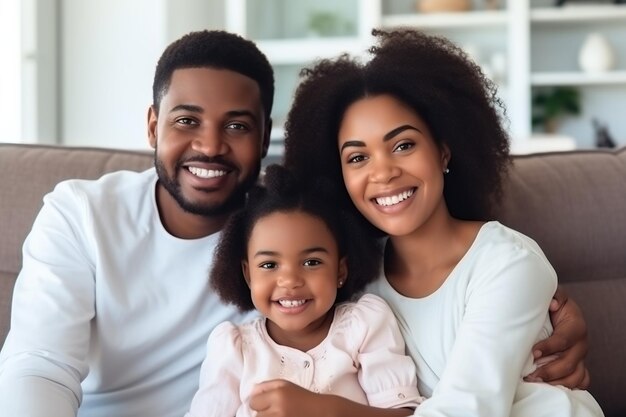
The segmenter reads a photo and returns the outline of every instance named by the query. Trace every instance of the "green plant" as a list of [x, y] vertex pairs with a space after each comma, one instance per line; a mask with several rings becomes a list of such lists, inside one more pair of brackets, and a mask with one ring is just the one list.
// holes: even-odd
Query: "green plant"
[[320, 36], [330, 36], [334, 34], [337, 30], [338, 22], [338, 17], [334, 14], [330, 12], [313, 12], [310, 16], [308, 24], [309, 28]]
[[571, 87], [556, 87], [551, 89], [539, 91], [533, 96], [532, 103], [532, 123], [533, 127], [542, 126], [545, 132], [554, 133], [561, 118], [567, 115], [576, 115], [580, 114], [581, 108], [579, 91], [575, 88]]

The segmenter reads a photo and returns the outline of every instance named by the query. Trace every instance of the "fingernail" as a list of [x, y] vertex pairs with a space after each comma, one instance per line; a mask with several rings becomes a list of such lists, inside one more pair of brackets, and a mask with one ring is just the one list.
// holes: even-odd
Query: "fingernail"
[[533, 353], [534, 358], [538, 358], [541, 357], [542, 353], [540, 350], [534, 350]]

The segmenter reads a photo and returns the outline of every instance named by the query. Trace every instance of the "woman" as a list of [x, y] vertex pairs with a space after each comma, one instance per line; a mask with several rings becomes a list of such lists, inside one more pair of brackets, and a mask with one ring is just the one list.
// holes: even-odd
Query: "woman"
[[[553, 331], [547, 313], [556, 285], [555, 273], [534, 241], [490, 219], [490, 208], [496, 203], [510, 159], [508, 138], [500, 123], [500, 104], [493, 86], [463, 52], [446, 40], [407, 30], [387, 33], [375, 30], [381, 45], [372, 48], [373, 58], [364, 65], [346, 56], [323, 62], [304, 72], [306, 78], [299, 87], [286, 126], [286, 165], [306, 178], [326, 177], [346, 183], [344, 205], [359, 210], [366, 224], [387, 236], [383, 276], [369, 289], [385, 298], [398, 317], [410, 353], [417, 365], [420, 391], [431, 397], [416, 409], [415, 416], [475, 416], [543, 415], [588, 416], [603, 415], [598, 405], [588, 392], [522, 381], [533, 371], [531, 348]], [[273, 387], [269, 384], [258, 389], [270, 393]]]

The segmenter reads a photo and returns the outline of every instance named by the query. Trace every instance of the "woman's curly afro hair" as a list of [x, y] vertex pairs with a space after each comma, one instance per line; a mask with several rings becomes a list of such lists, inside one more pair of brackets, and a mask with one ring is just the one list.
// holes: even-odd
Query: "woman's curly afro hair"
[[338, 291], [336, 302], [346, 301], [363, 290], [365, 286], [379, 275], [382, 258], [380, 243], [358, 224], [352, 211], [341, 210], [332, 202], [336, 200], [337, 187], [322, 177], [317, 181], [300, 182], [282, 165], [269, 165], [263, 178], [264, 185], [255, 185], [249, 193], [245, 207], [231, 216], [221, 233], [220, 240], [214, 254], [214, 261], [210, 276], [210, 283], [223, 301], [236, 305], [242, 312], [254, 309], [250, 292], [242, 272], [242, 262], [247, 256], [247, 244], [255, 225], [261, 218], [277, 212], [302, 212], [318, 218], [324, 222], [335, 239], [339, 250], [339, 258], [346, 256], [348, 277], [345, 283]]
[[[304, 178], [318, 178], [324, 176], [339, 184], [343, 184], [337, 139], [341, 121], [348, 106], [364, 97], [389, 94], [412, 108], [428, 125], [438, 146], [448, 145], [452, 157], [448, 165], [450, 173], [445, 176], [444, 195], [450, 214], [457, 218], [471, 220], [489, 220], [493, 206], [501, 195], [502, 182], [510, 161], [508, 136], [503, 127], [504, 108], [497, 96], [495, 85], [483, 75], [480, 69], [462, 50], [446, 39], [407, 29], [388, 32], [374, 29], [378, 44], [370, 49], [371, 59], [364, 63], [345, 54], [335, 59], [319, 61], [315, 66], [301, 71], [302, 80], [296, 91], [293, 105], [287, 117], [284, 164], [298, 176]], [[343, 186], [341, 202], [353, 207]]]

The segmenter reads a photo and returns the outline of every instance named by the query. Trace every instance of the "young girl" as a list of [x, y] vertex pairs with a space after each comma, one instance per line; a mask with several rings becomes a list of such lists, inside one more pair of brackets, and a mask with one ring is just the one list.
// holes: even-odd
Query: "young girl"
[[381, 44], [371, 50], [373, 58], [363, 65], [347, 56], [325, 61], [306, 71], [287, 121], [286, 162], [302, 179], [323, 177], [346, 186], [342, 205], [359, 213], [368, 225], [387, 235], [382, 276], [367, 289], [385, 298], [398, 318], [409, 352], [417, 364], [419, 390], [428, 397], [417, 409], [414, 416], [602, 416], [600, 408], [589, 392], [522, 380], [534, 369], [531, 348], [538, 340], [548, 337], [552, 330], [547, 311], [557, 284], [555, 273], [535, 241], [490, 219], [488, 210], [494, 205], [510, 160], [508, 138], [501, 125], [495, 88], [465, 54], [445, 39], [427, 36], [416, 31], [405, 30], [393, 32], [376, 32]]
[[338, 209], [329, 203], [332, 199], [328, 185], [314, 185], [309, 190], [291, 180], [286, 170], [279, 166], [269, 166], [264, 177], [266, 187], [256, 187], [250, 193], [245, 208], [232, 217], [222, 232], [210, 278], [213, 287], [224, 301], [234, 304], [243, 311], [257, 309], [263, 317], [241, 326], [226, 322], [215, 328], [208, 340], [206, 358], [202, 367], [199, 387], [187, 416], [248, 416], [257, 410], [259, 416], [270, 414], [281, 405], [259, 395], [250, 401], [257, 383], [275, 379], [289, 381], [313, 393], [342, 396], [358, 403], [389, 409], [379, 411], [385, 416], [408, 416], [421, 400], [416, 385], [415, 366], [407, 355], [400, 331], [389, 307], [376, 295], [364, 295], [356, 302], [345, 302], [377, 276], [380, 256], [379, 245], [364, 237]]

